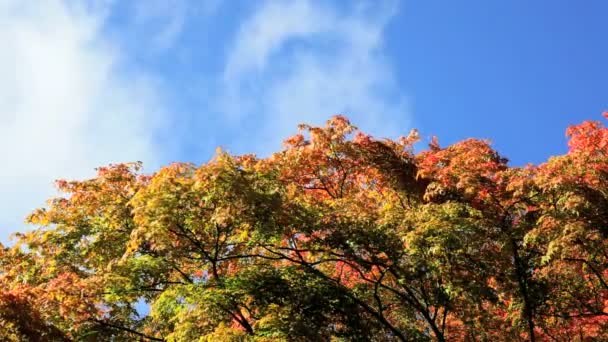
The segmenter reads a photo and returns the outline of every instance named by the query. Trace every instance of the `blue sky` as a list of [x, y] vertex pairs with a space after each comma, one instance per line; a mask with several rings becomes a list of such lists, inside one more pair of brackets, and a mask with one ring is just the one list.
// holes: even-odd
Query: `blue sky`
[[377, 136], [395, 137], [416, 126], [426, 138], [436, 134], [445, 145], [467, 137], [489, 138], [514, 165], [543, 162], [548, 156], [565, 152], [565, 126], [590, 118], [597, 119], [608, 106], [607, 27], [608, 2], [601, 0], [573, 1], [476, 0], [330, 1], [162, 0], [49, 0], [44, 2], [0, 0], [0, 40], [4, 44], [0, 58], [0, 153], [3, 159], [0, 177], [0, 241], [5, 241], [9, 233], [23, 228], [22, 217], [53, 194], [53, 179], [91, 177], [94, 167], [114, 162], [142, 160], [148, 172], [172, 161], [206, 162], [218, 145], [236, 153], [256, 153], [264, 155], [279, 148], [281, 140], [294, 132], [299, 122], [321, 123], [334, 113], [345, 113], [355, 124]]

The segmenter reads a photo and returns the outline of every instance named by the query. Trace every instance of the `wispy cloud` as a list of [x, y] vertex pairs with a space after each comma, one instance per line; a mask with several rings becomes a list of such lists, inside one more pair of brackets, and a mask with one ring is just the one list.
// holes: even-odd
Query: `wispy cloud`
[[165, 52], [174, 47], [192, 19], [201, 20], [216, 12], [221, 4], [221, 0], [205, 0], [201, 1], [187, 0], [148, 0], [140, 1], [126, 2], [128, 8], [125, 9], [131, 18], [127, 22], [127, 31], [123, 26], [118, 34], [119, 35], [131, 34], [133, 36], [130, 42], [136, 44], [140, 49], [144, 48], [154, 50], [154, 52]]
[[402, 94], [393, 76], [391, 64], [383, 52], [383, 35], [386, 24], [396, 12], [395, 2], [357, 2], [347, 8], [330, 7], [327, 2], [298, 0], [294, 1], [267, 1], [257, 9], [253, 15], [242, 23], [229, 54], [224, 71], [222, 105], [225, 112], [230, 113], [233, 119], [248, 123], [253, 116], [259, 129], [247, 134], [247, 141], [242, 141], [244, 151], [252, 140], [258, 142], [257, 149], [266, 152], [277, 148], [281, 139], [294, 130], [296, 124], [303, 121], [319, 123], [334, 113], [346, 113], [360, 126], [378, 135], [394, 135], [404, 132], [409, 125], [410, 116], [408, 112], [406, 97]]
[[164, 105], [154, 75], [132, 70], [128, 67], [127, 56], [122, 55], [111, 41], [105, 39], [101, 33], [110, 5], [104, 1], [78, 3], [56, 0], [38, 2], [2, 0], [0, 6], [2, 52], [0, 57], [0, 153], [2, 164], [0, 171], [0, 240], [10, 231], [19, 230], [23, 218], [32, 208], [42, 205], [47, 197], [53, 193], [52, 181], [57, 178], [85, 177], [93, 174], [93, 168], [112, 162], [141, 160], [151, 167], [158, 163], [159, 152], [153, 138], [164, 117]]

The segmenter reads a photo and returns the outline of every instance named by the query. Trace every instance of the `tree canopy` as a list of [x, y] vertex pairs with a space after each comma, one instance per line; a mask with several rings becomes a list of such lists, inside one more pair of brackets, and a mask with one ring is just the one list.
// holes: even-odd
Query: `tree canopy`
[[343, 116], [333, 116], [323, 128], [300, 124], [300, 133], [285, 140], [285, 148], [265, 158], [219, 152], [206, 164], [173, 163], [152, 174], [142, 174], [139, 163], [100, 166], [94, 179], [56, 182], [63, 196], [49, 200], [46, 206], [33, 212], [26, 220], [37, 228], [17, 235], [15, 246], [0, 248], [0, 339], [11, 341], [131, 341], [577, 341], [608, 340], [608, 130], [601, 122], [587, 121], [567, 129], [569, 151], [540, 165], [513, 167], [485, 140], [469, 139], [444, 147], [434, 138], [425, 151], [413, 148], [419, 139], [417, 130], [397, 140], [377, 139], [358, 130]]

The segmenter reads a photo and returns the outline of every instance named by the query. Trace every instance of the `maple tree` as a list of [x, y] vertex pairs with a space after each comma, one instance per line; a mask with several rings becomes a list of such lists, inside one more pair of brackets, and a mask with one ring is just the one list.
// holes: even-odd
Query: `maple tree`
[[485, 140], [468, 139], [443, 148], [434, 138], [426, 151], [416, 152], [417, 130], [397, 140], [376, 139], [356, 129], [344, 116], [335, 116], [323, 127], [300, 125], [300, 133], [285, 140], [285, 148], [265, 159], [250, 155], [234, 156], [220, 150], [210, 162], [200, 166], [174, 162], [150, 175], [141, 174], [139, 163], [110, 165], [99, 169], [95, 179], [56, 182], [64, 197], [54, 198], [27, 219], [39, 228], [17, 235], [15, 246], [0, 248], [0, 339], [13, 340], [278, 341], [282, 340], [383, 341], [587, 341], [608, 339], [608, 129], [599, 122], [588, 121], [568, 128], [569, 151], [542, 164], [513, 167]]

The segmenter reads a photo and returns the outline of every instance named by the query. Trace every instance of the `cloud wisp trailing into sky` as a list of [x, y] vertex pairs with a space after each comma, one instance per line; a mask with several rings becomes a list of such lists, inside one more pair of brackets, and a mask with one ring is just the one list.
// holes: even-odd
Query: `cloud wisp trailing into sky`
[[173, 48], [178, 47], [180, 38], [184, 32], [188, 30], [191, 23], [205, 18], [215, 13], [221, 5], [221, 0], [206, 0], [202, 1], [186, 0], [148, 0], [144, 1], [132, 1], [116, 2], [112, 8], [111, 14], [114, 18], [122, 15], [122, 21], [121, 25], [114, 26], [113, 39], [123, 41], [125, 49], [129, 47], [140, 52], [147, 50], [152, 55], [163, 53], [171, 53]]
[[[358, 125], [376, 134], [393, 136], [404, 132], [411, 122], [406, 97], [402, 94], [394, 77], [390, 62], [383, 52], [383, 35], [385, 27], [397, 10], [395, 2], [352, 2], [346, 7], [330, 6], [329, 2], [298, 0], [294, 1], [267, 1], [257, 8], [251, 16], [243, 21], [229, 51], [222, 77], [222, 112], [228, 113], [233, 120], [248, 122], [254, 116], [257, 130], [247, 135], [247, 141], [256, 141], [258, 151], [266, 153], [278, 147], [282, 138], [293, 132], [297, 124], [303, 122], [321, 123], [331, 115], [339, 113], [348, 115]], [[250, 148], [251, 143], [243, 141], [240, 150]]]

